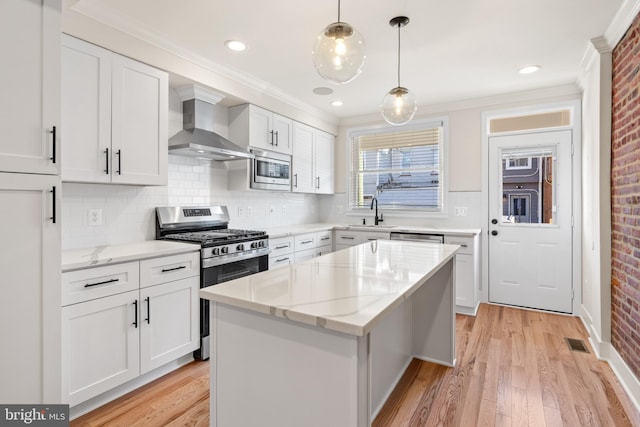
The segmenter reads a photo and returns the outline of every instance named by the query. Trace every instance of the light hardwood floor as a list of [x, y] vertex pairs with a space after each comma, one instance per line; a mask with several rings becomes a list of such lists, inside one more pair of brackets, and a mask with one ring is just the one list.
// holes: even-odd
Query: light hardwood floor
[[[565, 342], [564, 337], [587, 340], [586, 331], [578, 318], [498, 306], [481, 304], [477, 317], [458, 315], [456, 319], [456, 368], [448, 368], [414, 359], [373, 424], [374, 427], [435, 426], [567, 426], [571, 427], [594, 426], [640, 426], [640, 417], [607, 364], [596, 359], [593, 354], [571, 351]], [[71, 426], [209, 426], [209, 379], [208, 362], [194, 362], [152, 383], [71, 422]]]

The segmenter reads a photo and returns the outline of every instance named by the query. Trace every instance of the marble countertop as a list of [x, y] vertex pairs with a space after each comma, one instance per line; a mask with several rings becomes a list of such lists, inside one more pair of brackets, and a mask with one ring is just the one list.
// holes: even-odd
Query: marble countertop
[[118, 245], [109, 245], [62, 251], [62, 272], [67, 271], [110, 264], [177, 254], [198, 251], [200, 250], [200, 246], [195, 244], [157, 240]]
[[380, 225], [376, 226], [368, 225], [344, 224], [325, 223], [316, 223], [312, 224], [302, 224], [283, 227], [275, 227], [266, 230], [270, 238], [274, 239], [276, 238], [334, 229], [339, 230], [370, 231], [397, 232], [418, 232], [435, 234], [460, 235], [473, 236], [481, 233], [481, 229], [477, 228], [462, 228], [440, 227], [411, 226], [403, 225]]
[[443, 265], [453, 257], [460, 246], [380, 240], [363, 244], [284, 267], [259, 273], [199, 290], [201, 298], [261, 313], [357, 336], [363, 336], [370, 332], [380, 319], [418, 289]]

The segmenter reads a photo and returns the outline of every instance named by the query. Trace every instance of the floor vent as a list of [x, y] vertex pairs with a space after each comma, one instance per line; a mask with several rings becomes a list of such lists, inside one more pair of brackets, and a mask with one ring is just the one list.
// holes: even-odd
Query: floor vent
[[589, 352], [583, 340], [568, 338], [564, 338], [567, 343], [571, 351], [576, 351], [580, 352], [589, 353]]

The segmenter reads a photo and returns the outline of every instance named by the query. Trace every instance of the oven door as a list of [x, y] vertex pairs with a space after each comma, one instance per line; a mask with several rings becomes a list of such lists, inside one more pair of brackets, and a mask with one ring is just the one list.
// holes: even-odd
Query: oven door
[[[200, 287], [202, 288], [222, 283], [242, 277], [268, 270], [268, 254], [260, 256], [256, 257], [201, 269], [201, 280]], [[209, 321], [210, 305], [208, 300], [200, 299], [200, 334], [201, 340], [200, 345], [200, 349], [194, 352], [194, 358], [201, 360], [208, 360], [210, 348], [209, 337], [210, 326]]]
[[250, 187], [256, 189], [278, 190], [289, 191], [291, 180], [291, 156], [277, 153], [273, 153], [262, 150], [251, 150], [255, 157], [251, 162], [251, 178]]

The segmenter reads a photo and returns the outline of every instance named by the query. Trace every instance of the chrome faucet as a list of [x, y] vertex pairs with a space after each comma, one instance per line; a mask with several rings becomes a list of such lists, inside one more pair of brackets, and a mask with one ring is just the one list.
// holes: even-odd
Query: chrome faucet
[[372, 200], [370, 209], [373, 210], [374, 208], [374, 201], [375, 203], [375, 210], [374, 225], [379, 225], [380, 222], [383, 222], [383, 215], [381, 212], [379, 217], [378, 215], [378, 201], [376, 197], [373, 197]]

